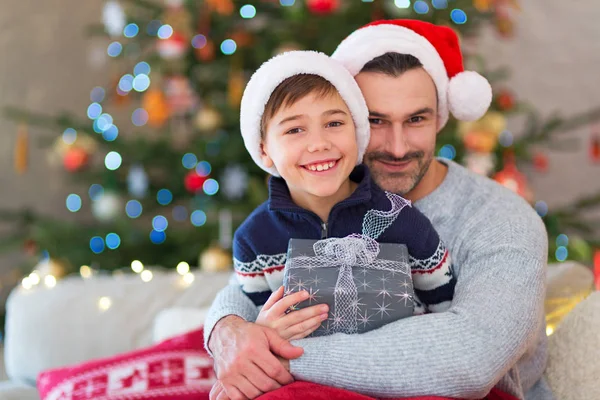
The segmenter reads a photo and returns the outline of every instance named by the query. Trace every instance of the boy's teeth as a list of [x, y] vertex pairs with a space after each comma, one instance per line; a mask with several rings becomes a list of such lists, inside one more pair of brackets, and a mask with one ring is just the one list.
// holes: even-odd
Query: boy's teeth
[[315, 165], [315, 164], [308, 166], [308, 170], [309, 169], [313, 171], [322, 171], [327, 170], [335, 165], [336, 161], [330, 161], [332, 162], [321, 164]]

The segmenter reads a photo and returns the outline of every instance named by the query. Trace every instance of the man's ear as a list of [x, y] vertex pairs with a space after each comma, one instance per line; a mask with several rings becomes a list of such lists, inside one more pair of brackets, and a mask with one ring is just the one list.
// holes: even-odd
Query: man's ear
[[267, 154], [267, 150], [265, 144], [264, 146], [264, 142], [261, 141], [260, 148], [260, 153], [261, 160], [263, 164], [266, 168], [270, 168], [274, 166], [274, 163], [270, 156]]

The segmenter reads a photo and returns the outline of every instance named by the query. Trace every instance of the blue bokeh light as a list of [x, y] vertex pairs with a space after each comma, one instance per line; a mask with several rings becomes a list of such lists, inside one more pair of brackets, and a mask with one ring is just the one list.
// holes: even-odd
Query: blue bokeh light
[[66, 206], [68, 210], [72, 212], [76, 212], [80, 210], [82, 205], [82, 200], [80, 196], [76, 194], [69, 194], [67, 197], [66, 202]]
[[150, 78], [145, 74], [138, 74], [133, 80], [132, 85], [133, 89], [137, 91], [138, 92], [143, 92], [147, 90], [149, 88], [150, 84]]
[[465, 12], [463, 10], [459, 9], [453, 9], [450, 14], [450, 16], [453, 22], [460, 25], [461, 24], [465, 24], [467, 21], [467, 16]]
[[118, 42], [114, 42], [110, 43], [107, 49], [107, 54], [112, 57], [118, 57], [121, 53], [123, 49], [123, 46]]
[[249, 19], [254, 18], [256, 15], [256, 7], [250, 4], [246, 4], [240, 8], [240, 14], [242, 18]]
[[220, 47], [223, 54], [228, 55], [234, 54], [237, 48], [237, 45], [235, 41], [231, 39], [227, 39], [222, 42]]
[[540, 217], [544, 217], [547, 215], [548, 211], [548, 207], [545, 201], [537, 201], [534, 207], [536, 211]]
[[218, 182], [214, 179], [208, 179], [203, 183], [203, 188], [204, 192], [208, 195], [214, 195], [218, 192], [219, 188], [219, 186]]
[[102, 113], [102, 107], [99, 103], [93, 102], [95, 103], [90, 104], [87, 110], [87, 115], [89, 119], [94, 120], [98, 118]]
[[121, 239], [119, 235], [115, 233], [111, 233], [107, 234], [105, 239], [106, 245], [109, 249], [113, 250], [118, 248], [119, 247], [121, 243]]
[[105, 244], [103, 238], [99, 236], [95, 236], [90, 239], [90, 248], [95, 254], [99, 254], [103, 252], [105, 248]]
[[441, 147], [438, 153], [439, 158], [440, 157], [445, 158], [449, 160], [453, 160], [456, 156], [456, 151], [454, 147], [454, 146], [447, 144]]
[[115, 141], [118, 136], [119, 132], [117, 127], [113, 124], [113, 125], [102, 133], [103, 139], [110, 142], [111, 141]]
[[173, 195], [171, 191], [167, 189], [160, 189], [157, 194], [157, 202], [161, 205], [167, 205], [171, 203], [173, 199]]
[[123, 76], [122, 76], [119, 82], [118, 87], [122, 92], [126, 93], [130, 92], [133, 88], [133, 84], [134, 78], [131, 74], [127, 74]]
[[160, 215], [158, 215], [153, 218], [152, 222], [152, 226], [155, 231], [161, 232], [167, 229], [168, 225], [168, 221], [165, 216]]
[[137, 200], [132, 200], [128, 201], [125, 208], [127, 216], [131, 218], [137, 218], [142, 214], [143, 208], [141, 203]]
[[65, 143], [69, 145], [74, 144], [77, 138], [77, 132], [72, 128], [67, 128], [63, 133], [62, 138]]
[[206, 46], [207, 42], [207, 38], [203, 35], [201, 34], [199, 34], [193, 37], [191, 43], [193, 48], [194, 47], [196, 49], [200, 49]]
[[121, 165], [122, 161], [122, 157], [119, 153], [115, 151], [111, 151], [106, 155], [105, 160], [105, 165], [108, 170], [114, 170], [118, 169]]
[[150, 239], [152, 243], [156, 244], [160, 244], [165, 242], [166, 238], [166, 233], [163, 231], [158, 232], [160, 231], [153, 230], [150, 234]]
[[151, 71], [151, 69], [150, 65], [146, 62], [141, 61], [134, 68], [134, 75], [139, 75], [143, 74], [145, 75], [149, 75]]
[[138, 25], [134, 23], [130, 23], [124, 28], [123, 35], [128, 38], [132, 38], [138, 35], [139, 31], [139, 29]]
[[413, 7], [416, 13], [419, 14], [427, 14], [429, 11], [429, 7], [427, 3], [425, 1], [421, 0], [417, 0], [414, 4]]
[[190, 217], [191, 224], [197, 227], [203, 226], [206, 222], [207, 218], [205, 212], [201, 210], [195, 210]]
[[165, 24], [160, 27], [157, 32], [157, 36], [161, 39], [166, 39], [170, 38], [173, 34], [173, 29], [171, 25]]
[[135, 110], [134, 110], [132, 114], [132, 123], [136, 126], [142, 126], [144, 125], [148, 122], [149, 116], [148, 112], [144, 109], [143, 108], [139, 108]]
[[104, 187], [99, 184], [92, 184], [88, 190], [88, 194], [91, 200], [93, 201], [98, 199], [103, 196], [104, 192]]
[[565, 261], [568, 257], [568, 250], [566, 247], [562, 246], [561, 246], [556, 249], [555, 256], [558, 261], [561, 262]]
[[564, 234], [561, 234], [557, 236], [556, 241], [556, 245], [559, 246], [564, 246], [564, 247], [568, 246], [569, 240], [568, 236]]
[[90, 101], [95, 102], [99, 103], [103, 101], [105, 97], [105, 89], [101, 87], [94, 87], [90, 93]]
[[212, 168], [210, 164], [206, 161], [200, 161], [196, 166], [196, 170], [197, 174], [203, 177], [210, 175]]
[[186, 153], [182, 158], [182, 165], [187, 169], [191, 169], [195, 168], [198, 162], [198, 160], [195, 154], [191, 153]]

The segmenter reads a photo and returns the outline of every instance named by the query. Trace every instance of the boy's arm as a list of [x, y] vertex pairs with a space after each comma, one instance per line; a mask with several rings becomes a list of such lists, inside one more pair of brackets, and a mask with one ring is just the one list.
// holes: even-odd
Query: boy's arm
[[411, 221], [416, 230], [417, 234], [409, 236], [406, 241], [409, 253], [409, 262], [411, 269], [415, 294], [428, 312], [442, 312], [449, 309], [455, 292], [456, 278], [453, 270], [451, 257], [448, 250], [428, 218], [413, 207], [406, 207], [401, 215]]

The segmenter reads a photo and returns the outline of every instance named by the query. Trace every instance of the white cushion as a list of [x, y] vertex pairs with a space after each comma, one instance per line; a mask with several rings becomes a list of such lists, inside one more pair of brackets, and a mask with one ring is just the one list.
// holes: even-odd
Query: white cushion
[[206, 316], [210, 307], [204, 307], [200, 308], [169, 308], [162, 311], [157, 315], [154, 321], [153, 336], [153, 342], [157, 343], [175, 336], [177, 336], [201, 327], [204, 323]]
[[72, 277], [61, 280], [51, 290], [40, 285], [29, 290], [21, 288], [14, 289], [7, 302], [5, 350], [5, 362], [7, 375], [13, 380], [34, 382], [39, 372], [46, 369], [75, 364], [92, 359], [105, 357], [151, 345], [153, 341], [153, 327], [156, 316], [164, 309], [176, 307], [198, 308], [209, 307], [218, 291], [228, 283], [231, 272], [217, 273], [195, 273], [195, 280], [187, 287], [179, 274], [154, 271], [154, 278], [148, 283], [143, 282], [138, 275], [132, 274], [117, 277], [99, 276], [85, 280], [78, 277]]

